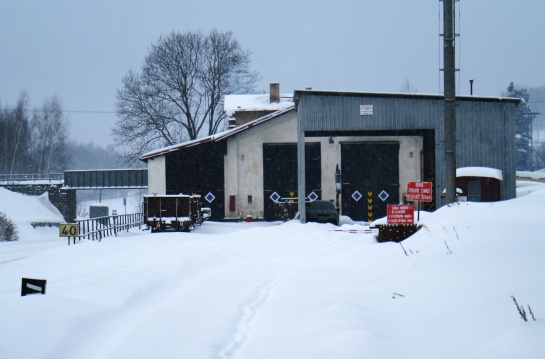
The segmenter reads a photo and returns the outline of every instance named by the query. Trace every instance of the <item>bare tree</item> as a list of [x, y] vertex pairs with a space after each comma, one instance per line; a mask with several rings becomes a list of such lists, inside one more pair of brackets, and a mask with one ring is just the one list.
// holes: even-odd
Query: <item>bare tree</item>
[[406, 77], [404, 82], [402, 83], [401, 90], [399, 90], [403, 93], [417, 93], [418, 91], [417, 87], [411, 83], [411, 81]]
[[213, 30], [205, 37], [201, 32], [173, 33], [165, 37], [160, 37], [157, 44], [152, 45], [140, 73], [129, 71], [122, 81], [122, 88], [118, 89], [116, 110], [118, 118], [113, 134], [117, 144], [124, 146], [130, 156], [138, 156], [155, 147], [172, 145], [187, 140], [192, 140], [201, 135], [208, 135], [216, 133], [225, 119], [222, 102], [226, 94], [235, 93], [248, 93], [254, 89], [259, 77], [257, 73], [250, 70], [250, 52], [242, 49], [238, 41], [234, 39], [231, 32], [222, 33]]
[[25, 173], [30, 165], [29, 147], [30, 139], [29, 121], [28, 110], [28, 97], [26, 93], [22, 91], [15, 107], [16, 108], [6, 108], [0, 111], [0, 167], [0, 171], [6, 174]]
[[31, 121], [32, 133], [32, 156], [35, 163], [34, 173], [47, 174], [62, 171], [66, 168], [69, 163], [69, 155], [67, 151], [67, 146], [68, 120], [65, 116], [59, 99], [55, 95], [43, 102], [42, 108], [36, 108]]

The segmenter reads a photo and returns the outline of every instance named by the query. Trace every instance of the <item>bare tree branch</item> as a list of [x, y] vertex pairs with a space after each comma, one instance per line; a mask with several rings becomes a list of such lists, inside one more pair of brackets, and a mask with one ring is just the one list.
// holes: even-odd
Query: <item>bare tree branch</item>
[[200, 32], [172, 33], [165, 37], [160, 37], [157, 43], [151, 46], [140, 73], [129, 72], [122, 80], [122, 88], [118, 89], [116, 109], [118, 120], [113, 131], [115, 142], [126, 147], [126, 153], [140, 155], [145, 152], [158, 147], [170, 145], [202, 136], [216, 133], [226, 118], [222, 107], [224, 95], [234, 93], [248, 93], [255, 90], [255, 86], [259, 79], [258, 73], [250, 71], [250, 52], [243, 50], [231, 32], [222, 33], [213, 29], [206, 37]]

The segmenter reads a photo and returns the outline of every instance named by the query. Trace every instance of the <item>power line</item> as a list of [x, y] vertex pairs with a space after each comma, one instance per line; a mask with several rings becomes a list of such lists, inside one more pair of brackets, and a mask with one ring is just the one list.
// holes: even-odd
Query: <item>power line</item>
[[116, 114], [116, 112], [112, 111], [104, 111], [86, 110], [66, 110], [62, 112], [69, 113], [85, 113], [104, 114]]
[[[98, 114], [116, 114], [116, 112], [114, 111], [110, 111], [90, 110], [63, 110], [60, 112], [65, 113], [77, 113]], [[28, 109], [24, 111], [33, 112], [44, 112], [47, 110], [41, 109]], [[18, 109], [16, 108], [5, 108], [5, 110], [10, 111], [14, 111]], [[0, 110], [2, 110], [1, 107]]]

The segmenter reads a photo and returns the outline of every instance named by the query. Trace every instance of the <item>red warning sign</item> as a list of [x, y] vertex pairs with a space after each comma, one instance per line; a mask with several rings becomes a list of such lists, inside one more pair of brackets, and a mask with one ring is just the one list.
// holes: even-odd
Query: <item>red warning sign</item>
[[414, 224], [414, 206], [410, 204], [399, 204], [395, 205], [387, 205], [387, 224]]
[[432, 189], [433, 185], [432, 182], [409, 182], [407, 188], [407, 193], [406, 198], [408, 201], [431, 202], [432, 200]]

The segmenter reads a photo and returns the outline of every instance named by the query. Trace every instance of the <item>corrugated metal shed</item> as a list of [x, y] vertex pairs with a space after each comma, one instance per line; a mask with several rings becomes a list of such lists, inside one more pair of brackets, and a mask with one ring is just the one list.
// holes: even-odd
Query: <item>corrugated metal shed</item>
[[[440, 95], [382, 93], [344, 92], [297, 90], [294, 95], [294, 99], [298, 113], [299, 129], [306, 136], [326, 136], [332, 133], [338, 134], [344, 132], [372, 135], [376, 133], [400, 134], [405, 131], [432, 130], [427, 132], [433, 134], [435, 143], [435, 193], [440, 193], [446, 185], [444, 149], [443, 143], [444, 133], [444, 97]], [[502, 183], [502, 200], [516, 197], [515, 184], [515, 108], [521, 99], [506, 98], [462, 96], [456, 98], [457, 108], [457, 167], [480, 166], [500, 169], [504, 175]], [[441, 205], [440, 199], [436, 196], [437, 205]]]

